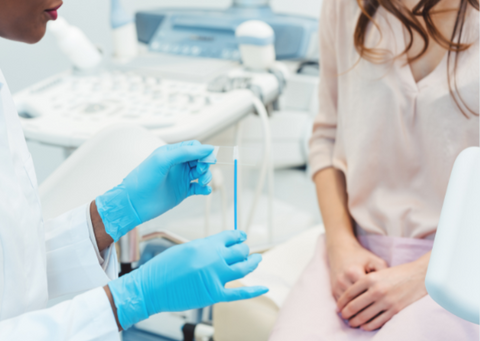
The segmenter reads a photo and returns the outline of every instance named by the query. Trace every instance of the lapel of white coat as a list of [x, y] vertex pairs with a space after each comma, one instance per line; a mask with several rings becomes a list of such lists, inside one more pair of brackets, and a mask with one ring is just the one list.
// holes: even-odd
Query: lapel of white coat
[[17, 316], [27, 311], [30, 305], [32, 288], [35, 284], [36, 278], [28, 278], [27, 267], [37, 265], [39, 261], [29, 256], [32, 239], [39, 243], [38, 238], [28, 232], [36, 231], [30, 211], [18, 177], [20, 170], [16, 170], [18, 159], [25, 156], [16, 154], [18, 147], [9, 145], [17, 141], [16, 130], [21, 131], [21, 127], [12, 127], [6, 116], [16, 114], [10, 110], [15, 110], [7, 86], [3, 83], [0, 88], [0, 320]]
[[[1, 232], [2, 228], [2, 222], [0, 222], [0, 318], [1, 320], [3, 315], [3, 311], [4, 303], [3, 305], [4, 285], [4, 256], [3, 237]], [[6, 125], [5, 124], [2, 101], [1, 100], [1, 95], [0, 98], [0, 118], [3, 118], [2, 123], [2, 125]], [[0, 95], [3, 87], [3, 83], [0, 82]], [[2, 132], [5, 132], [5, 130], [1, 128], [0, 128]]]

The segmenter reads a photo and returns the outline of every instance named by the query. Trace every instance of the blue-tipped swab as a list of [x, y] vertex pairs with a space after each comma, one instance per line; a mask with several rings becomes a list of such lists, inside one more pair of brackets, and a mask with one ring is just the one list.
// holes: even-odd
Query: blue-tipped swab
[[238, 165], [238, 147], [234, 147], [233, 155], [234, 161], [234, 222], [235, 230], [239, 229], [238, 228], [237, 224], [238, 220], [237, 213], [237, 189], [238, 169], [237, 171]]

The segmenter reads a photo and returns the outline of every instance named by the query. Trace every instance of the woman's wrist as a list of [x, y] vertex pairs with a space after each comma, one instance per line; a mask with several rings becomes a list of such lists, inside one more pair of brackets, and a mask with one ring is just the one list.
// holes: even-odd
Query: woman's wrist
[[423, 278], [427, 277], [426, 276], [427, 271], [431, 253], [431, 251], [430, 251], [412, 263], [415, 267], [416, 267], [417, 271], [421, 272]]
[[340, 227], [336, 228], [332, 227], [330, 228], [326, 228], [326, 244], [327, 250], [333, 249], [346, 248], [358, 247], [360, 244], [357, 239], [353, 231], [353, 228], [345, 227]]

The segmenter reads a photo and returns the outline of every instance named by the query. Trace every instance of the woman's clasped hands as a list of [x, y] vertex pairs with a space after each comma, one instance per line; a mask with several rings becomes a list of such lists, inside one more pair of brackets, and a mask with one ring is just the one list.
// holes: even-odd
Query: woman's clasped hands
[[380, 328], [396, 314], [409, 305], [427, 295], [424, 283], [429, 258], [428, 254], [413, 262], [389, 268], [386, 262], [357, 243], [352, 243], [348, 248], [329, 253], [329, 259], [332, 284], [332, 292], [337, 302], [337, 311], [342, 318], [348, 321], [349, 326], [353, 328], [360, 328], [366, 331], [372, 331]]
[[332, 291], [333, 296], [337, 301], [344, 293], [350, 287], [366, 274], [375, 271], [387, 268], [386, 262], [382, 259], [361, 246], [355, 239], [350, 241], [333, 244], [328, 244], [328, 257], [330, 269], [330, 275]]

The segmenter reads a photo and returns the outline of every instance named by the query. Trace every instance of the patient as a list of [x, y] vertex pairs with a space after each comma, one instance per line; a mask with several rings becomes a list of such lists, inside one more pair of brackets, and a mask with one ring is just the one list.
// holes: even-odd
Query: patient
[[315, 121], [310, 159], [326, 233], [318, 241], [315, 255], [301, 276], [282, 309], [271, 336], [270, 341], [340, 341], [345, 340], [406, 341], [479, 340], [479, 326], [462, 320], [440, 307], [428, 296], [424, 283], [434, 236], [453, 163], [459, 153], [468, 146], [479, 146], [479, 0], [324, 0], [320, 24], [320, 58], [321, 64], [320, 111]]

